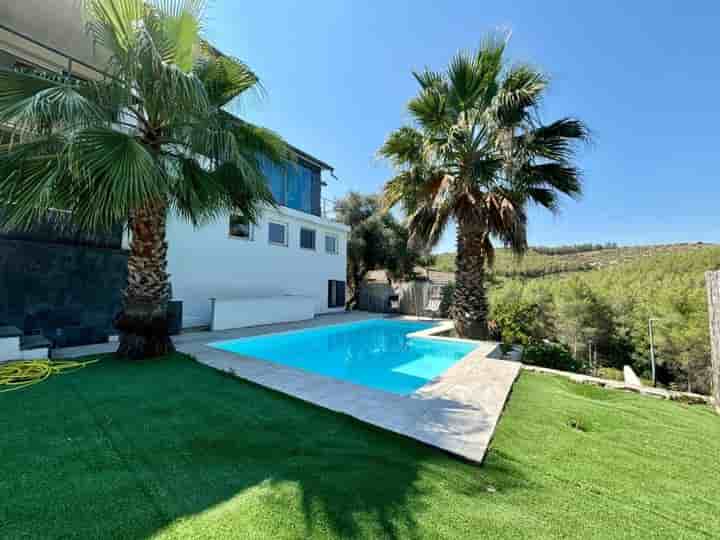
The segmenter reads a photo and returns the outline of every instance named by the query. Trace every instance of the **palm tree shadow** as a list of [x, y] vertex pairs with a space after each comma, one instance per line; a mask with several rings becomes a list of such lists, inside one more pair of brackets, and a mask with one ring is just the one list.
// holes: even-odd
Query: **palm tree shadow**
[[[416, 518], [408, 508], [418, 511], [424, 507], [416, 484], [423, 461], [439, 457], [434, 451], [416, 442], [213, 370], [186, 360], [165, 360], [136, 368], [137, 376], [156, 378], [156, 395], [150, 400], [141, 396], [140, 388], [130, 385], [121, 388], [122, 395], [113, 396], [112, 373], [108, 373], [108, 384], [98, 383], [102, 391], [86, 393], [86, 387], [78, 387], [98, 423], [112, 426], [104, 432], [133, 475], [143, 480], [148, 500], [135, 503], [156, 506], [156, 519], [135, 525], [137, 537], [149, 537], [183, 518], [199, 514], [240, 498], [250, 489], [261, 489], [268, 514], [286, 514], [285, 501], [272, 494], [297, 489], [307, 536], [322, 536], [325, 529], [342, 538], [376, 537], [389, 538], [418, 538]], [[135, 369], [123, 360], [111, 360], [106, 371]], [[135, 405], [132, 411], [118, 411], [116, 398]], [[242, 512], [242, 504], [232, 511]], [[157, 493], [168, 494], [158, 499]], [[183, 421], [175, 420], [180, 413]]]
[[[473, 504], [481, 504], [499, 477], [512, 476], [517, 484], [502, 480], [506, 489], [523, 488], [524, 482], [511, 459], [493, 459], [481, 468], [461, 463], [426, 445], [235, 378], [177, 355], [166, 359], [137, 363], [108, 358], [93, 367], [49, 380], [27, 392], [6, 394], [2, 404], [10, 440], [27, 442], [0, 464], [0, 495], [38, 485], [38, 495], [24, 499], [23, 508], [12, 505], [0, 511], [5, 530], [36, 537], [97, 537], [99, 523], [106, 536], [147, 538], [177, 527], [212, 527], [219, 524], [237, 538], [260, 537], [421, 538], [419, 515], [426, 515], [438, 488], [433, 478], [452, 484], [455, 495], [472, 498]], [[83, 508], [69, 518], [60, 500], [73, 500], [73, 508]]]

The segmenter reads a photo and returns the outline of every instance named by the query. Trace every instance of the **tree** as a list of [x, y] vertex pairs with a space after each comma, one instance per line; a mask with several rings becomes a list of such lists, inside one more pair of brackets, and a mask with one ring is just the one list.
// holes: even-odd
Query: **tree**
[[197, 225], [232, 211], [254, 222], [262, 206], [275, 204], [260, 166], [260, 155], [280, 164], [289, 158], [288, 146], [274, 133], [236, 118], [224, 109], [238, 96], [260, 89], [258, 77], [241, 61], [221, 54], [201, 39], [204, 2], [189, 0], [84, 0], [89, 35], [112, 56], [103, 81], [85, 81], [41, 72], [0, 69], [0, 121], [12, 126], [11, 142], [0, 147], [0, 199], [6, 202], [3, 227], [29, 227], [53, 207], [71, 211], [72, 220], [87, 230], [103, 229], [127, 222], [131, 233], [127, 286], [123, 296], [123, 309], [115, 324], [122, 333], [118, 353], [134, 359], [166, 354], [174, 349], [167, 328], [167, 305], [170, 295], [167, 261], [166, 222], [170, 212]]
[[587, 283], [577, 278], [573, 278], [564, 282], [557, 299], [558, 327], [560, 339], [572, 349], [574, 358], [579, 359], [581, 353], [591, 354], [596, 350], [603, 355], [608, 353], [614, 329], [613, 315], [610, 306], [600, 298]]
[[384, 267], [388, 281], [391, 286], [393, 282], [410, 281], [417, 278], [416, 271], [416, 267], [421, 265], [422, 262], [426, 262], [421, 252], [409, 243], [409, 232], [405, 226], [399, 222], [390, 214], [385, 213], [382, 220], [385, 230], [387, 245]]
[[351, 227], [347, 250], [347, 276], [350, 295], [346, 303], [346, 308], [351, 309], [357, 304], [361, 286], [368, 273], [373, 270], [385, 269], [389, 280], [413, 279], [415, 266], [420, 256], [420, 252], [410, 247], [408, 241], [409, 233], [392, 215], [382, 210], [380, 197], [373, 195], [364, 195], [351, 191], [346, 197], [337, 201], [335, 209], [338, 220]]
[[415, 124], [402, 127], [390, 135], [380, 150], [380, 155], [391, 161], [399, 172], [384, 187], [385, 204], [390, 207], [401, 204], [407, 215], [412, 242], [428, 246], [435, 246], [451, 221], [457, 224], [456, 283], [453, 314], [456, 329], [460, 336], [482, 339], [488, 336], [487, 316], [488, 306], [484, 285], [486, 264], [492, 264], [494, 252], [492, 238], [498, 239], [520, 255], [526, 250], [526, 209], [529, 202], [556, 211], [559, 194], [578, 196], [581, 189], [579, 173], [573, 164], [575, 142], [586, 140], [587, 130], [580, 121], [568, 117], [546, 125], [539, 121], [538, 106], [547, 86], [547, 77], [526, 64], [503, 69], [505, 40], [489, 39], [475, 53], [459, 52], [444, 72], [426, 71], [414, 74], [420, 88], [418, 95], [409, 102], [408, 109]]

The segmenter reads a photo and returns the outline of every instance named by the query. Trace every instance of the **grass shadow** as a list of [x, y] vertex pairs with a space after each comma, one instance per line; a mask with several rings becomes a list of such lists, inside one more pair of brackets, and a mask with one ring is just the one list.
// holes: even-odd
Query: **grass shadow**
[[0, 428], [9, 436], [0, 463], [0, 495], [14, 503], [0, 512], [0, 529], [9, 535], [36, 537], [88, 537], [110, 534], [117, 537], [148, 537], [161, 531], [188, 536], [217, 517], [238, 536], [257, 534], [268, 537], [411, 538], [418, 536], [414, 511], [421, 511], [424, 503], [417, 483], [421, 467], [451, 458], [410, 440], [215, 371], [178, 354], [161, 361], [133, 363], [106, 356], [97, 366], [47, 381], [29, 390], [1, 396], [4, 415]]

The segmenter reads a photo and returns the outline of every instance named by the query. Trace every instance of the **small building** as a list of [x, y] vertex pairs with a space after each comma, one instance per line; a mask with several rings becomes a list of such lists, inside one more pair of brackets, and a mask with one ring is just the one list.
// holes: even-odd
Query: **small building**
[[[346, 269], [346, 247], [349, 228], [329, 218], [322, 205], [323, 174], [332, 173], [332, 166], [295, 147], [296, 162], [287, 167], [275, 167], [268, 161], [263, 164], [278, 207], [265, 209], [257, 223], [245, 223], [237, 216], [227, 215], [199, 228], [171, 216], [167, 231], [169, 245], [168, 266], [174, 299], [182, 302], [182, 328], [213, 326], [213, 306], [220, 302], [250, 299], [257, 316], [265, 300], [274, 299], [264, 310], [264, 317], [251, 317], [237, 323], [245, 325], [271, 318], [284, 320], [283, 301], [291, 311], [291, 303], [302, 300], [313, 315], [343, 309]], [[42, 334], [59, 346], [104, 341], [113, 333], [112, 320], [120, 308], [120, 290], [125, 286], [128, 238], [120, 228], [105, 235], [88, 235], [69, 226], [56, 227], [68, 220], [61, 210], [31, 231], [6, 231], [0, 235], [0, 324], [20, 327], [26, 334]], [[31, 67], [69, 74], [82, 80], [103, 76], [100, 72], [107, 58], [84, 33], [80, 0], [27, 0], [0, 4], [0, 67]]]

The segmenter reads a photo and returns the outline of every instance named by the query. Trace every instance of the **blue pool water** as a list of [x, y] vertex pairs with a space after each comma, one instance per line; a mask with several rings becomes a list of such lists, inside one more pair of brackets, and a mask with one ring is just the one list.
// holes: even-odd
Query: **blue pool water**
[[390, 392], [401, 394], [411, 393], [442, 373], [475, 348], [474, 344], [419, 338], [408, 338], [407, 334], [433, 327], [432, 323], [381, 320], [371, 320], [354, 323], [336, 325], [313, 329], [247, 338], [210, 344], [214, 348], [281, 364]]

